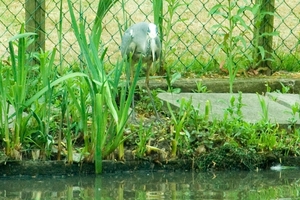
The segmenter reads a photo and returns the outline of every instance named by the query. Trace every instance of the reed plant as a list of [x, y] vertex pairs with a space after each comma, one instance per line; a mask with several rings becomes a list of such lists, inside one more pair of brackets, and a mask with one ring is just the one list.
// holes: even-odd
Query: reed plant
[[[97, 39], [101, 36], [102, 29], [100, 23], [102, 18], [110, 7], [110, 4], [101, 8], [101, 13], [98, 13], [97, 18], [98, 22], [95, 22], [95, 25], [100, 27], [93, 27], [93, 30], [90, 36], [87, 36], [86, 31], [86, 24], [81, 9], [79, 19], [75, 17], [75, 14], [70, 0], [68, 2], [73, 29], [83, 57], [86, 67], [81, 69], [83, 73], [87, 74], [85, 81], [88, 85], [91, 102], [92, 114], [92, 132], [90, 138], [93, 143], [91, 144], [94, 148], [95, 169], [97, 174], [102, 172], [102, 159], [115, 150], [124, 139], [123, 135], [124, 129], [130, 114], [130, 106], [133, 98], [138, 76], [141, 66], [141, 59], [138, 64], [132, 83], [129, 83], [125, 81], [120, 81], [123, 69], [127, 64], [124, 62], [118, 62], [115, 67], [111, 72], [107, 73], [104, 66], [104, 59], [107, 49], [100, 45], [101, 41]], [[119, 159], [123, 159], [124, 151], [120, 150], [119, 153]], [[117, 96], [120, 95], [120, 102], [117, 102]], [[100, 0], [99, 7], [104, 6]], [[98, 54], [98, 46], [101, 52], [101, 55]]]
[[125, 31], [129, 28], [133, 21], [129, 16], [127, 12], [125, 7], [126, 3], [126, 0], [121, 0], [120, 4], [121, 2], [122, 17], [124, 21], [122, 25], [119, 21], [120, 20], [117, 20], [119, 33], [120, 35], [120, 37], [121, 39]]
[[[95, 46], [96, 49], [99, 49], [99, 46], [101, 43], [100, 37], [102, 32], [102, 22], [104, 17], [112, 6], [119, 0], [104, 0], [106, 1], [99, 0], [96, 16], [94, 22], [94, 24], [92, 28], [92, 32], [91, 37], [92, 37], [91, 42], [93, 42]], [[81, 14], [83, 14], [82, 12]], [[80, 2], [81, 4], [81, 1]]]
[[[24, 137], [24, 129], [26, 125], [23, 120], [23, 115], [26, 108], [24, 105], [26, 100], [27, 85], [27, 75], [29, 70], [27, 61], [26, 56], [26, 49], [27, 45], [26, 42], [26, 38], [37, 34], [33, 33], [25, 33], [24, 24], [22, 24], [20, 30], [20, 34], [17, 35], [9, 39], [9, 49], [11, 57], [12, 73], [12, 79], [13, 83], [12, 83], [11, 87], [6, 88], [6, 91], [3, 90], [4, 98], [8, 98], [8, 100], [11, 104], [15, 110], [14, 129], [14, 134], [12, 140], [12, 146], [10, 145], [14, 150], [15, 154], [18, 154], [21, 149], [21, 144]], [[16, 55], [14, 45], [17, 45], [18, 50]], [[19, 157], [19, 155], [14, 155], [15, 157]], [[5, 78], [9, 79], [9, 76]], [[8, 152], [11, 150], [7, 150]]]
[[43, 52], [42, 49], [39, 53], [35, 53], [36, 58], [39, 62], [38, 68], [39, 70], [39, 80], [40, 84], [39, 84], [41, 88], [48, 88], [39, 100], [34, 102], [33, 106], [30, 106], [34, 107], [33, 114], [34, 112], [34, 117], [38, 123], [39, 131], [39, 138], [45, 138], [41, 141], [44, 141], [43, 148], [42, 148], [46, 154], [46, 156], [50, 154], [51, 150], [51, 146], [53, 142], [53, 137], [50, 133], [50, 129], [52, 121], [51, 119], [53, 114], [53, 108], [52, 110], [53, 105], [52, 105], [54, 98], [53, 94], [55, 90], [53, 87], [50, 87], [50, 83], [55, 80], [57, 76], [56, 72], [56, 68], [54, 64], [54, 60], [56, 53], [55, 47], [52, 51]]
[[[62, 94], [62, 100], [60, 108], [61, 108], [61, 113], [60, 118], [61, 116], [60, 123], [60, 127], [58, 132], [57, 151], [57, 160], [60, 160], [61, 158], [62, 145], [63, 125], [65, 117], [67, 106], [66, 96], [67, 96], [66, 88], [65, 88], [63, 93]], [[62, 42], [63, 36], [63, 32], [62, 34], [63, 28], [62, 30], [63, 24], [63, 1], [60, 2], [59, 17], [59, 22], [57, 26], [56, 26], [58, 38], [58, 49], [60, 53], [59, 54], [60, 73], [64, 72], [62, 68], [63, 66]], [[67, 148], [68, 152], [68, 156], [70, 154], [71, 148]], [[68, 162], [70, 159], [71, 158], [68, 158]]]
[[[9, 46], [12, 68], [6, 69], [6, 74], [3, 67], [1, 67], [2, 74], [4, 75], [1, 79], [1, 106], [3, 129], [4, 134], [5, 132], [6, 150], [7, 155], [11, 156], [18, 159], [22, 159], [22, 152], [28, 143], [32, 143], [37, 147], [41, 149], [45, 152], [50, 152], [53, 137], [49, 134], [50, 118], [51, 115], [50, 110], [52, 98], [52, 87], [62, 82], [65, 78], [52, 81], [55, 71], [53, 67], [53, 63], [55, 54], [55, 50], [50, 53], [48, 52], [40, 52], [42, 53], [31, 52], [27, 53], [26, 50], [31, 41], [30, 37], [36, 35], [35, 33], [26, 33], [22, 24], [20, 29], [20, 33], [13, 37], [9, 41]], [[40, 76], [37, 77], [31, 74], [34, 70], [36, 66], [32, 66], [32, 56], [33, 54], [40, 64], [38, 68]], [[13, 120], [13, 125], [15, 127], [10, 130], [8, 128], [10, 119]], [[13, 108], [11, 116], [7, 116], [9, 112], [8, 107], [9, 103]], [[18, 50], [16, 55], [15, 48], [16, 46]], [[33, 86], [31, 82], [32, 81], [36, 84]], [[41, 99], [40, 97], [44, 95]]]
[[[83, 149], [81, 152], [82, 157], [85, 157], [87, 161], [88, 159], [86, 157], [91, 153], [92, 149], [91, 145], [92, 141], [90, 139], [90, 135], [88, 127], [89, 111], [88, 107], [90, 106], [89, 97], [89, 93], [87, 85], [84, 79], [79, 79], [78, 83], [74, 84], [73, 81], [69, 80], [65, 82], [65, 87], [66, 89], [63, 95], [62, 106], [62, 119], [64, 119], [66, 114], [69, 114], [65, 111], [69, 111], [71, 110], [67, 108], [71, 104], [74, 106], [77, 112], [78, 118], [78, 129], [82, 132], [84, 141], [83, 145]], [[74, 150], [69, 146], [71, 148], [67, 148], [68, 154]], [[70, 100], [69, 104], [67, 101], [68, 100], [67, 96], [69, 96]], [[71, 138], [65, 138], [70, 142]], [[67, 125], [67, 129], [71, 129], [68, 127]], [[72, 134], [68, 134], [69, 137]], [[70, 122], [69, 125], [71, 125]]]
[[[52, 105], [54, 98], [52, 95], [50, 100], [45, 101], [43, 100], [41, 101], [41, 97], [50, 90], [52, 90], [56, 85], [60, 88], [65, 88], [60, 86], [69, 80], [76, 80], [76, 78], [84, 77], [88, 76], [82, 73], [76, 72], [74, 73], [70, 73], [51, 81], [48, 85], [40, 89], [30, 98], [25, 100], [24, 107], [30, 109], [33, 117], [38, 123], [37, 134], [38, 132], [38, 138], [43, 138], [42, 144], [38, 145], [36, 142], [36, 145], [50, 155], [51, 153], [51, 147], [54, 142], [53, 140], [54, 136], [50, 134], [50, 129], [46, 130], [45, 127], [49, 127], [50, 123], [54, 123], [52, 114], [52, 112], [48, 122], [44, 121], [43, 116], [44, 111], [47, 113], [51, 112], [46, 109], [53, 109], [53, 105]], [[67, 96], [65, 93], [63, 97], [61, 104], [62, 104], [62, 116], [61, 114], [62, 120], [66, 118], [67, 124], [67, 130], [70, 130], [70, 124], [67, 118], [71, 116], [68, 113], [68, 108], [66, 104], [68, 101]], [[31, 135], [26, 135], [28, 140], [34, 142], [30, 136]], [[47, 104], [51, 101], [51, 107], [47, 108]], [[71, 137], [68, 138], [69, 135], [67, 133], [67, 140], [71, 138]], [[41, 106], [35, 106], [40, 104], [42, 102]], [[61, 126], [63, 126], [63, 122], [61, 121]], [[70, 150], [68, 150], [68, 154], [70, 155]], [[48, 113], [45, 118], [47, 119]], [[45, 106], [45, 102], [48, 102]], [[31, 116], [30, 114], [27, 118]], [[73, 160], [68, 160], [71, 162]], [[64, 94], [66, 91], [63, 91]], [[25, 121], [29, 121], [28, 119]]]
[[9, 115], [8, 117], [9, 109], [8, 98], [9, 90], [8, 92], [9, 79], [7, 78], [5, 79], [4, 77], [9, 77], [9, 75], [8, 71], [5, 72], [3, 68], [4, 68], [1, 61], [0, 64], [0, 75], [1, 73], [0, 80], [0, 128], [1, 126], [0, 131], [1, 134], [0, 135], [4, 135], [3, 140], [5, 143], [5, 151], [6, 155], [11, 155], [11, 140], [9, 128]]

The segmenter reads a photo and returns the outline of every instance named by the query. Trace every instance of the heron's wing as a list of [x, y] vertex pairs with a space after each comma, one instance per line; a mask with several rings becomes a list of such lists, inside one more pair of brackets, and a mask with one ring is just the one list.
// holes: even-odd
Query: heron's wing
[[126, 32], [125, 30], [124, 36], [123, 34], [121, 45], [120, 48], [122, 57], [125, 58], [130, 52], [134, 52], [135, 48], [134, 44], [133, 43], [133, 36], [129, 28]]

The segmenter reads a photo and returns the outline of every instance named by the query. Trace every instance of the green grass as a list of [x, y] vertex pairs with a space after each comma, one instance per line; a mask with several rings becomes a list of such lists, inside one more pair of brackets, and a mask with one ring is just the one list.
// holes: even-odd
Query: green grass
[[291, 72], [299, 72], [300, 70], [300, 63], [299, 65], [300, 56], [297, 54], [289, 54], [282, 52], [280, 52], [276, 55], [278, 56], [274, 63], [274, 71], [279, 71], [281, 70]]

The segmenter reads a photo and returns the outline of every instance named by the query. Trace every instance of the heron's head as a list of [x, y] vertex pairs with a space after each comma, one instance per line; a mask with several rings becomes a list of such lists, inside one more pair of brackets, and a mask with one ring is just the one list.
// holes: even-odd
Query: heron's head
[[148, 28], [148, 36], [152, 39], [156, 38], [158, 35], [158, 30], [156, 25], [152, 23], [149, 23]]

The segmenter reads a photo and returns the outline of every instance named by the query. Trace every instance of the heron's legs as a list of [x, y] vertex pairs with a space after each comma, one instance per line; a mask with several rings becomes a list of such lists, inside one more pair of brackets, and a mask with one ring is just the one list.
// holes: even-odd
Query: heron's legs
[[151, 65], [152, 65], [153, 68], [155, 64], [153, 61], [152, 63], [148, 64], [150, 63], [147, 63], [145, 83], [146, 83], [146, 88], [152, 104], [155, 112], [156, 118], [158, 120], [160, 120], [160, 118], [158, 114], [158, 112], [156, 108], [154, 100], [150, 90], [149, 83], [149, 77]]
[[151, 63], [147, 63], [146, 71], [145, 78], [146, 87], [149, 89], [149, 80], [151, 65]]
[[[131, 60], [129, 64], [130, 66], [130, 84], [132, 84], [134, 79], [134, 73], [135, 75], [134, 70], [134, 66], [135, 66], [133, 62], [132, 64]], [[134, 96], [136, 95], [133, 95], [131, 105], [132, 103], [132, 108], [131, 117], [134, 122], [136, 120], [135, 109]]]

